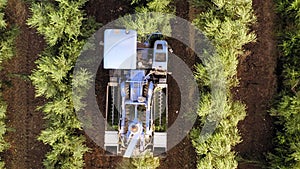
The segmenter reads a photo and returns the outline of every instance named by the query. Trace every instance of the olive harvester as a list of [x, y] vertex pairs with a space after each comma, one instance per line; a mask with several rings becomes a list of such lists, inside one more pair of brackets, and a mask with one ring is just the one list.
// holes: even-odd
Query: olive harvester
[[106, 151], [112, 154], [130, 158], [141, 155], [146, 152], [150, 152], [156, 155], [166, 152], [167, 148], [168, 104], [168, 90], [167, 77], [169, 72], [167, 71], [168, 63], [169, 48], [167, 42], [160, 33], [156, 33], [150, 34], [143, 43], [137, 40], [137, 33], [135, 30], [117, 29], [106, 29], [104, 33], [104, 69], [109, 69], [109, 81], [107, 85], [106, 100], [106, 107], [104, 145]]

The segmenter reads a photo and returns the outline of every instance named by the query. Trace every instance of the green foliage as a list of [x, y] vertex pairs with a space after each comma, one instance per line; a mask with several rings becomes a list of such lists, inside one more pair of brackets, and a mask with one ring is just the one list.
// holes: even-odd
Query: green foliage
[[80, 69], [74, 76], [73, 78], [72, 85], [75, 90], [76, 90], [75, 95], [74, 97], [73, 95], [73, 104], [76, 111], [79, 111], [86, 106], [86, 103], [83, 103], [85, 102], [81, 100], [86, 96], [87, 92], [87, 91], [91, 86], [91, 80], [93, 77], [90, 72], [89, 72], [85, 69]]
[[[46, 104], [39, 108], [44, 112], [47, 123], [47, 128], [42, 131], [38, 139], [47, 145], [51, 146], [52, 150], [48, 152], [44, 161], [45, 168], [83, 168], [84, 165], [83, 154], [89, 150], [84, 143], [86, 139], [78, 134], [78, 130], [82, 129], [80, 121], [77, 118], [75, 111], [81, 109], [86, 105], [80, 101], [90, 87], [92, 75], [86, 70], [80, 70], [73, 78], [73, 71], [77, 58], [80, 54], [86, 39], [93, 33], [98, 25], [92, 18], [84, 18], [84, 12], [80, 9], [87, 0], [74, 1], [70, 0], [55, 0], [55, 3], [47, 1], [33, 4], [30, 8], [33, 16], [26, 21], [32, 27], [36, 28], [40, 34], [44, 35], [49, 47], [44, 51], [36, 62], [37, 67], [32, 73], [30, 79], [36, 89], [36, 96], [42, 96], [50, 100]], [[73, 98], [72, 87], [79, 88], [77, 95]]]
[[[63, 137], [63, 141], [52, 145], [52, 151], [47, 153], [46, 158], [45, 162], [44, 160], [44, 165], [48, 168], [60, 168], [64, 169], [77, 168], [83, 168], [84, 164], [82, 161], [84, 153], [88, 151], [88, 149], [84, 144], [85, 139], [82, 137], [75, 136], [67, 133], [63, 133], [62, 135]], [[48, 136], [52, 136], [54, 134], [49, 132]]]
[[[245, 109], [244, 105], [238, 102], [232, 103], [226, 103], [231, 106], [227, 107], [224, 111], [223, 117], [224, 116], [218, 125], [212, 136], [208, 137], [204, 135], [200, 135], [200, 129], [193, 129], [191, 133], [192, 142], [196, 149], [196, 151], [199, 157], [197, 168], [237, 168], [237, 162], [235, 159], [235, 153], [230, 149], [234, 146], [241, 142], [241, 138], [240, 138], [238, 130], [236, 126], [240, 120], [243, 120], [246, 115]], [[198, 112], [209, 112], [210, 107], [209, 104], [210, 100], [204, 100], [201, 105], [203, 107], [203, 103], [208, 104]], [[205, 116], [206, 115], [202, 114], [202, 121], [203, 123]]]
[[[164, 14], [170, 14], [175, 13], [168, 7], [172, 0], [150, 0], [152, 1], [147, 1], [147, 2], [146, 6], [140, 6], [135, 9], [136, 13], [134, 16], [128, 15], [123, 18], [119, 20], [119, 25], [124, 26], [128, 29], [130, 29], [137, 30], [139, 35], [139, 40], [145, 38], [147, 34], [148, 35], [155, 32], [161, 32], [165, 35], [170, 35], [171, 33], [171, 28], [170, 21], [171, 17]], [[136, 3], [138, 1], [133, 0], [132, 3]], [[165, 17], [161, 17], [161, 15], [165, 15]]]
[[280, 61], [282, 64], [282, 72], [281, 78], [283, 79], [281, 91], [279, 99], [271, 112], [271, 115], [277, 118], [276, 124], [278, 125], [277, 131], [277, 135], [274, 141], [275, 147], [274, 151], [268, 154], [268, 158], [270, 161], [270, 168], [290, 169], [295, 169], [300, 167], [300, 117], [300, 90], [299, 86], [300, 70], [299, 66], [300, 62], [299, 56], [300, 52], [300, 24], [299, 20], [300, 12], [300, 0], [277, 0], [276, 3], [277, 8], [276, 8], [280, 21], [280, 29], [278, 33], [279, 45], [281, 53]]
[[152, 33], [157, 32], [161, 32], [165, 35], [169, 35], [171, 34], [170, 17], [161, 18], [162, 13], [149, 13], [148, 9], [146, 8], [140, 8], [137, 14], [133, 15], [135, 16], [128, 15], [124, 17], [119, 20], [120, 21], [119, 25], [124, 26], [127, 28], [125, 29], [130, 29], [137, 30], [139, 37], [138, 35], [139, 40], [147, 38], [146, 37], [146, 36]]
[[81, 29], [82, 23], [84, 19], [83, 14], [80, 9], [87, 0], [72, 1], [68, 0], [56, 0], [58, 3], [58, 7], [51, 3], [37, 3], [32, 5], [31, 10], [33, 13], [32, 17], [27, 20], [28, 25], [32, 27], [36, 27], [39, 32], [44, 35], [49, 45], [54, 46], [59, 40], [76, 39], [81, 33]]
[[18, 32], [16, 28], [12, 28], [14, 29], [4, 29], [4, 31], [1, 31], [0, 29], [0, 70], [2, 69], [2, 65], [1, 67], [2, 62], [10, 59], [14, 56], [15, 52], [14, 43], [15, 37], [16, 37]]
[[0, 0], [0, 9], [2, 9], [6, 6], [7, 2], [7, 0]]
[[290, 96], [284, 95], [274, 110], [273, 108], [271, 115], [277, 117], [278, 119], [277, 123], [284, 128], [277, 132], [275, 153], [267, 155], [271, 161], [270, 162], [270, 168], [298, 168], [300, 163], [300, 151], [299, 147], [300, 143], [300, 136], [299, 138], [300, 132], [300, 96]]
[[[0, 150], [1, 154], [3, 152], [10, 147], [10, 144], [5, 141], [4, 135], [6, 134], [7, 130], [5, 123], [6, 117], [7, 104], [3, 101], [2, 93], [0, 93]], [[2, 160], [1, 162], [0, 160], [0, 168], [4, 168], [5, 164]], [[0, 84], [0, 88], [2, 86], [1, 82]], [[0, 159], [1, 160], [1, 157]]]
[[128, 159], [124, 158], [121, 163], [118, 164], [116, 168], [119, 169], [155, 169], [159, 167], [160, 163], [160, 161], [158, 157], [153, 157], [153, 155], [148, 151], [149, 152], [145, 152], [145, 154], [135, 158], [132, 158]]
[[1, 67], [2, 62], [9, 59], [13, 57], [14, 53], [14, 40], [17, 34], [17, 29], [15, 28], [8, 28], [7, 25], [6, 21], [4, 19], [4, 8], [6, 5], [7, 1], [5, 0], [1, 0], [0, 3], [0, 69], [2, 69], [2, 65]]
[[[170, 13], [172, 10], [174, 13], [174, 9], [172, 9], [171, 10], [170, 5], [172, 1], [170, 0], [146, 0], [146, 6], [144, 8], [148, 10], [150, 12], [155, 12]], [[136, 5], [140, 6], [135, 9], [138, 11], [142, 8], [139, 8], [144, 5], [141, 1], [142, 0], [132, 0], [131, 4], [138, 4]]]
[[148, 6], [149, 11], [156, 12], [169, 13], [171, 12], [171, 8], [170, 10], [169, 6], [171, 2], [171, 0], [153, 0], [149, 2], [148, 2], [147, 6]]
[[210, 8], [207, 8], [205, 12], [199, 14], [197, 18], [193, 22], [196, 26], [203, 30], [205, 35], [212, 40], [217, 51], [220, 56], [227, 74], [226, 76], [228, 79], [229, 85], [237, 85], [237, 79], [233, 79], [236, 75], [237, 65], [238, 61], [237, 56], [243, 53], [243, 45], [255, 41], [256, 37], [255, 33], [250, 31], [249, 25], [255, 22], [256, 19], [253, 13], [252, 5], [251, 1], [246, 1], [242, 0], [236, 1], [221, 1], [219, 0], [211, 2]]
[[139, 158], [134, 158], [132, 164], [136, 167], [134, 168], [141, 169], [155, 169], [160, 166], [159, 162], [159, 158], [157, 157], [155, 157], [151, 156], [153, 155], [147, 154]]
[[36, 95], [38, 96], [42, 96], [42, 95], [48, 98], [54, 97], [60, 93], [63, 92], [67, 91], [69, 83], [65, 83], [69, 81], [68, 76], [68, 74], [71, 70], [73, 66], [73, 59], [71, 58], [66, 58], [62, 51], [60, 55], [61, 56], [54, 57], [50, 55], [53, 53], [44, 53], [45, 55], [38, 60], [36, 62], [38, 69], [35, 70], [30, 78], [35, 86], [36, 86]]
[[142, 1], [140, 0], [132, 0], [131, 3], [131, 5], [140, 3]]
[[[16, 35], [16, 29], [8, 28], [7, 25], [6, 21], [4, 19], [4, 10], [3, 10], [6, 6], [7, 0], [0, 0], [0, 69], [2, 69], [2, 62], [12, 58], [14, 54], [14, 42]], [[7, 131], [6, 124], [5, 125], [6, 115], [7, 105], [3, 98], [1, 91], [0, 94], [0, 153], [4, 152], [4, 151], [10, 147], [9, 143], [6, 142], [4, 137]], [[5, 168], [5, 164], [0, 157], [0, 168]], [[0, 90], [2, 87], [2, 82], [0, 82]]]
[[300, 68], [299, 69], [300, 60], [294, 56], [299, 56], [300, 52], [300, 23], [298, 17], [300, 10], [299, 6], [295, 5], [299, 2], [295, 0], [284, 1], [282, 0], [278, 0], [277, 5], [277, 12], [282, 23], [280, 29], [278, 33], [278, 38], [280, 39], [280, 43], [279, 48], [280, 48], [282, 57], [281, 56], [280, 60], [283, 64], [283, 72], [282, 76], [284, 81], [284, 86], [287, 90], [291, 89], [296, 91], [298, 87], [298, 83]]
[[[238, 59], [239, 55], [243, 54], [243, 46], [248, 43], [255, 41], [256, 37], [255, 33], [250, 31], [249, 25], [255, 23], [256, 19], [253, 13], [252, 5], [252, 1], [248, 0], [231, 0], [227, 1], [221, 0], [192, 0], [194, 6], [200, 8], [201, 12], [193, 22], [195, 26], [202, 30], [207, 37], [213, 42], [217, 54], [204, 59], [202, 64], [196, 65], [196, 69], [195, 76], [202, 90], [198, 113], [201, 124], [198, 129], [193, 129], [191, 133], [192, 142], [198, 155], [198, 161], [197, 168], [237, 168], [238, 164], [235, 155], [231, 148], [241, 142], [241, 138], [238, 131], [237, 126], [238, 122], [244, 119], [246, 115], [245, 106], [237, 101], [232, 101], [230, 90], [234, 87], [238, 85], [237, 72]], [[205, 132], [207, 126], [212, 125], [212, 127], [216, 125], [215, 123], [219, 124], [212, 135], [208, 135], [210, 131]]]
[[3, 28], [7, 27], [6, 26], [6, 23], [4, 19], [4, 13], [0, 13], [0, 29]]

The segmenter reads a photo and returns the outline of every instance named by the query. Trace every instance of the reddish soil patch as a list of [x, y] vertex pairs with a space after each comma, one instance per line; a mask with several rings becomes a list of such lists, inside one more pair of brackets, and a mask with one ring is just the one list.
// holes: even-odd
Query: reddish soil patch
[[35, 67], [34, 61], [38, 58], [38, 54], [44, 49], [44, 42], [42, 38], [35, 33], [35, 31], [26, 26], [26, 20], [29, 14], [28, 12], [28, 8], [23, 1], [17, 0], [9, 0], [6, 12], [8, 21], [11, 24], [16, 24], [19, 28], [19, 34], [16, 40], [16, 54], [13, 59], [7, 61], [4, 65], [4, 69], [1, 73], [1, 79], [4, 83], [3, 88], [3, 95], [8, 105], [7, 116], [7, 125], [10, 131], [7, 134], [6, 139], [11, 145], [10, 149], [5, 152], [4, 157], [6, 168], [43, 168], [42, 161], [47, 151], [47, 147], [36, 139], [43, 127], [43, 118], [42, 113], [36, 110], [36, 108], [44, 103], [43, 99], [34, 97], [35, 94], [33, 86], [28, 78], [28, 76]]
[[265, 161], [265, 153], [272, 149], [272, 139], [274, 135], [274, 131], [271, 118], [268, 112], [270, 109], [272, 100], [275, 95], [277, 87], [276, 66], [277, 62], [276, 43], [274, 31], [274, 19], [275, 21], [274, 5], [272, 0], [261, 1], [259, 0], [253, 0], [253, 6], [259, 22], [253, 27], [257, 34], [257, 43], [248, 45], [245, 48], [251, 52], [250, 56], [240, 59], [240, 63], [238, 69], [238, 76], [240, 79], [240, 86], [234, 90], [235, 98], [244, 102], [247, 106], [247, 116], [244, 121], [240, 122], [239, 127], [242, 136], [243, 142], [235, 147], [243, 159], [240, 163], [239, 168], [244, 169], [252, 169], [261, 168]]

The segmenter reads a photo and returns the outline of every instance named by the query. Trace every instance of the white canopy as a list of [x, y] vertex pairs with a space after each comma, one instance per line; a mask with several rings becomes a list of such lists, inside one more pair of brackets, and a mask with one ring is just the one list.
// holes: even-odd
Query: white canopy
[[136, 69], [137, 51], [137, 32], [133, 30], [117, 29], [107, 29], [104, 33], [104, 68], [107, 69]]

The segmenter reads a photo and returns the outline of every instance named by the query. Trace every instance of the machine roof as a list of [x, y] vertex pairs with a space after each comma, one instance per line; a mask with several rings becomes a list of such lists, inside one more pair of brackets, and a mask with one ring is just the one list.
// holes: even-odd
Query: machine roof
[[137, 32], [133, 30], [117, 29], [107, 29], [104, 33], [104, 68], [107, 69], [136, 69], [137, 51]]

